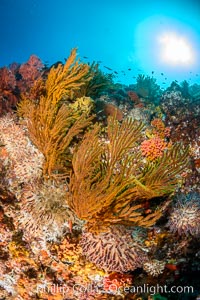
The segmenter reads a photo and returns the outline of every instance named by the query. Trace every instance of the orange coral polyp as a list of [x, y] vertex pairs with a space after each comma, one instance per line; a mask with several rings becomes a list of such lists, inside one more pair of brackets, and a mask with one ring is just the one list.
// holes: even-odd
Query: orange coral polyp
[[154, 119], [151, 123], [151, 124], [154, 128], [153, 129], [153, 133], [157, 136], [161, 138], [169, 137], [170, 135], [170, 131], [171, 131], [170, 127], [165, 127], [165, 125], [161, 119], [158, 118]]
[[148, 140], [143, 141], [141, 145], [142, 154], [150, 160], [154, 160], [162, 156], [163, 155], [163, 151], [166, 149], [167, 145], [167, 144], [165, 141], [158, 137], [154, 137]]
[[161, 131], [164, 130], [165, 126], [162, 120], [158, 118], [154, 118], [156, 119], [152, 120], [151, 125], [155, 127], [159, 130]]

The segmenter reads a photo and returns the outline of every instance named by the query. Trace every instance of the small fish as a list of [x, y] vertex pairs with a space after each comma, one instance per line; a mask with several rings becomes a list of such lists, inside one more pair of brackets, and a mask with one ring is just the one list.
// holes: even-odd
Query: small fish
[[84, 59], [88, 59], [88, 57], [87, 56], [83, 56]]
[[176, 80], [174, 81], [178, 83], [178, 81]]
[[152, 210], [151, 209], [147, 209], [143, 212], [146, 214], [148, 214], [152, 212]]
[[167, 80], [167, 78], [164, 79]]
[[164, 266], [168, 269], [172, 271], [176, 271], [178, 269], [177, 265], [173, 264], [167, 264]]
[[152, 71], [151, 74], [154, 74], [154, 71]]
[[199, 76], [197, 73], [196, 76]]
[[164, 74], [165, 73], [161, 73], [162, 77]]
[[128, 71], [131, 71], [131, 68], [129, 68]]
[[113, 70], [112, 69], [106, 66], [103, 67], [107, 69], [109, 70]]
[[116, 74], [118, 74], [118, 72], [116, 71], [113, 72]]

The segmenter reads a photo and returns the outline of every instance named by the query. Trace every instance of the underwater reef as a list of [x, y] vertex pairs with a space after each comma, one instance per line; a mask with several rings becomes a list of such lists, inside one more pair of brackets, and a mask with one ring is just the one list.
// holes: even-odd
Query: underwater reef
[[35, 299], [52, 300], [133, 299], [137, 300], [176, 299], [200, 299], [200, 100], [200, 85], [195, 84], [191, 86], [185, 81], [179, 84], [175, 81], [165, 90], [161, 89], [155, 78], [139, 74], [135, 84], [127, 86], [114, 82], [113, 74], [104, 74], [97, 63], [88, 64], [80, 61], [77, 57], [77, 49], [73, 48], [65, 63], [58, 62], [48, 68], [37, 56], [32, 55], [26, 63], [20, 64], [14, 63], [7, 67], [0, 68], [0, 299], [27, 300]]

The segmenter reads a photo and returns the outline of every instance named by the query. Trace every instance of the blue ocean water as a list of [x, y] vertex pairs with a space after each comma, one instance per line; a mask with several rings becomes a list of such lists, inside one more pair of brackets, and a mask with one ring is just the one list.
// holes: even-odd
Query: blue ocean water
[[[63, 61], [69, 54], [71, 48], [78, 47], [80, 58], [86, 62], [100, 62], [100, 66], [104, 72], [115, 72], [116, 81], [127, 84], [132, 84], [139, 73], [149, 75], [153, 73], [159, 84], [165, 86], [175, 79], [179, 81], [188, 80], [191, 84], [199, 81], [198, 75], [200, 64], [199, 50], [200, 42], [200, 4], [198, 0], [178, 0], [174, 1], [160, 0], [151, 1], [119, 0], [76, 1], [62, 0], [28, 0], [0, 0], [0, 36], [1, 40], [0, 47], [0, 66], [4, 66], [14, 62], [22, 63], [27, 61], [31, 54], [37, 55], [44, 62], [50, 65], [58, 61]], [[159, 40], [164, 35], [174, 35], [187, 41], [191, 51], [192, 61], [185, 64], [184, 60], [174, 64], [162, 59], [162, 53], [164, 49], [160, 47]], [[178, 57], [183, 50], [178, 51]], [[103, 66], [109, 67], [110, 71]]]

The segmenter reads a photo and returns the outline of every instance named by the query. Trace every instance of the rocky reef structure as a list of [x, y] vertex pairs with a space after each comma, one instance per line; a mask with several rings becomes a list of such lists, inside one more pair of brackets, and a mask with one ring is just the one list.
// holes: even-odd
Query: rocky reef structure
[[[0, 298], [17, 300], [44, 299], [54, 300], [71, 299], [146, 299], [149, 295], [135, 291], [134, 286], [163, 284], [172, 285], [189, 283], [188, 270], [196, 275], [192, 280], [195, 297], [199, 292], [198, 278], [200, 258], [199, 249], [199, 196], [197, 189], [198, 157], [198, 112], [187, 111], [191, 102], [190, 90], [186, 84], [178, 91], [168, 89], [163, 93], [154, 79], [139, 75], [136, 85], [125, 87], [113, 83], [112, 76], [105, 76], [96, 64], [88, 65], [77, 60], [77, 51], [73, 49], [65, 63], [58, 63], [47, 70], [36, 56], [31, 56], [28, 62], [21, 65], [15, 64], [0, 71], [0, 268]], [[192, 121], [190, 127], [192, 139], [187, 129], [188, 120]], [[104, 103], [101, 110], [98, 105]], [[179, 109], [177, 114], [174, 104]]]

